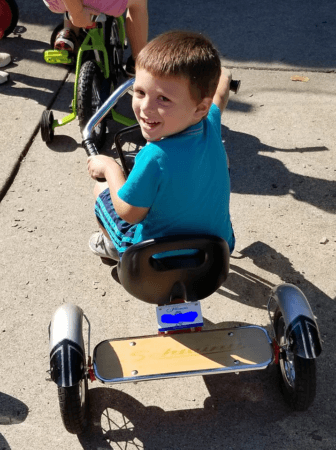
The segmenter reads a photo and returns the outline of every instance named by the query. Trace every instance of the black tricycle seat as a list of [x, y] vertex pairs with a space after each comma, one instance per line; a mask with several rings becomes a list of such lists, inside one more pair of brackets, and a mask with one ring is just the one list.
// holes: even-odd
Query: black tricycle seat
[[[117, 267], [119, 279], [125, 290], [135, 297], [146, 302], [159, 305], [168, 304], [177, 298], [189, 301], [198, 301], [209, 296], [219, 288], [226, 279], [229, 271], [229, 264], [230, 254], [228, 245], [226, 241], [218, 237], [210, 235], [177, 235], [147, 240], [132, 246], [125, 252]], [[160, 255], [160, 259], [153, 255], [176, 251], [177, 250], [193, 250], [192, 254], [178, 255]]]

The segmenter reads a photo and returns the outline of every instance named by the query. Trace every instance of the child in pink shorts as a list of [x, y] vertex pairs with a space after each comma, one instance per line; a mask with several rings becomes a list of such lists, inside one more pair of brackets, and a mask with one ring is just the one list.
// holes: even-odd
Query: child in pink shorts
[[86, 28], [92, 26], [91, 15], [97, 15], [101, 13], [118, 17], [127, 9], [126, 22], [126, 32], [131, 46], [132, 56], [127, 60], [126, 69], [129, 75], [134, 75], [135, 71], [134, 66], [134, 61], [141, 49], [146, 45], [148, 37], [148, 19], [147, 0], [43, 0], [51, 11], [57, 13], [63, 13], [67, 12], [69, 18], [65, 17], [64, 22], [64, 29], [59, 32], [55, 41], [55, 49], [64, 49], [70, 52], [75, 52], [80, 28]]

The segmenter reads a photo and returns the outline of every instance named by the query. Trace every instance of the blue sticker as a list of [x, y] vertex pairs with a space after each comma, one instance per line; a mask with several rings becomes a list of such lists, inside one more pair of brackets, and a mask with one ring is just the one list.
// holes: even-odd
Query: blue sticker
[[168, 314], [163, 314], [161, 318], [161, 322], [164, 323], [173, 323], [175, 324], [183, 322], [194, 322], [197, 317], [198, 317], [198, 313], [194, 311], [190, 311], [192, 312], [182, 313], [177, 313], [176, 315]]

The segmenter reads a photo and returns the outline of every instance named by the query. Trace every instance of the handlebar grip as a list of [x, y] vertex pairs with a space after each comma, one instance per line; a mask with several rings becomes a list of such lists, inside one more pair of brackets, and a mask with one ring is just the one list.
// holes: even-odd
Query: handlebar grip
[[95, 156], [99, 154], [95, 144], [93, 140], [91, 139], [87, 139], [83, 141], [82, 142], [82, 146], [86, 152], [87, 156]]
[[230, 90], [236, 94], [237, 94], [240, 88], [241, 81], [239, 80], [231, 80], [230, 85]]
[[[96, 156], [99, 155], [95, 144], [92, 139], [87, 139], [83, 141], [82, 140], [82, 145], [85, 150], [88, 157], [92, 156]], [[97, 178], [96, 181], [100, 182], [104, 182], [107, 180], [104, 178]]]

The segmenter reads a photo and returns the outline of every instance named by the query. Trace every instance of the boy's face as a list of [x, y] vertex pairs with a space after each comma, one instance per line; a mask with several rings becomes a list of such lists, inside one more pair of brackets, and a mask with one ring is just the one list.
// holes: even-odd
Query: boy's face
[[207, 111], [200, 111], [196, 101], [191, 96], [189, 88], [189, 80], [181, 77], [157, 77], [153, 75], [145, 69], [137, 69], [134, 87], [134, 92], [132, 106], [137, 119], [140, 125], [142, 133], [145, 139], [149, 141], [155, 141], [167, 136], [179, 133], [190, 126], [200, 121]]

